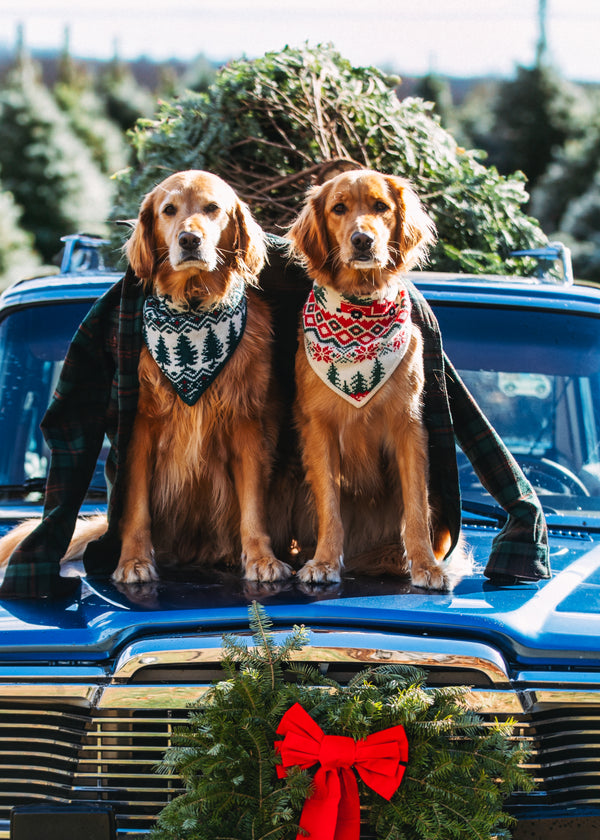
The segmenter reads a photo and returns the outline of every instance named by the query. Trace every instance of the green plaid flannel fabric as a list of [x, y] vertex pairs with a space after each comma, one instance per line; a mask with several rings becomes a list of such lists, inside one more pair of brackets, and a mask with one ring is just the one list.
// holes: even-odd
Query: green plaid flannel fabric
[[443, 351], [442, 340], [437, 322], [429, 306], [419, 291], [412, 286], [413, 320], [418, 323], [424, 337], [426, 393], [424, 414], [430, 437], [430, 463], [432, 486], [444, 507], [453, 536], [457, 513], [454, 505], [460, 504], [457, 487], [458, 480], [454, 444], [454, 438], [469, 460], [484, 487], [508, 514], [507, 522], [494, 540], [484, 575], [493, 580], [516, 578], [534, 580], [551, 577], [547, 528], [541, 505], [533, 489], [516, 462], [477, 404]]
[[[141, 342], [141, 315], [143, 299], [139, 282], [129, 270], [125, 277], [96, 302], [77, 331], [69, 348], [55, 394], [42, 423], [42, 430], [52, 454], [46, 489], [43, 517], [39, 525], [17, 548], [10, 559], [0, 593], [2, 598], [25, 598], [67, 595], [77, 584], [77, 580], [60, 577], [60, 563], [73, 533], [77, 516], [86, 494], [106, 432], [112, 444], [107, 465], [107, 477], [114, 479], [118, 476], [120, 463], [129, 437], [137, 404], [137, 364]], [[110, 498], [111, 522], [115, 519], [121, 496], [119, 484]], [[116, 564], [117, 557], [105, 553], [105, 562]]]
[[[60, 560], [67, 548], [106, 433], [112, 442], [106, 470], [111, 490], [109, 502], [109, 529], [105, 536], [88, 546], [83, 560], [88, 575], [110, 575], [118, 562], [119, 548], [118, 526], [123, 502], [122, 469], [136, 411], [138, 391], [137, 367], [142, 340], [141, 324], [143, 297], [138, 279], [131, 270], [94, 305], [72, 341], [53, 400], [41, 425], [52, 454], [42, 522], [12, 554], [0, 592], [0, 598], [25, 598], [68, 595], [78, 581], [60, 577]], [[495, 539], [485, 573], [491, 579], [507, 576], [534, 580], [550, 576], [546, 523], [535, 493], [444, 355], [437, 321], [420, 292], [409, 283], [413, 318], [424, 334], [426, 385], [424, 412], [430, 440], [430, 486], [455, 543], [460, 531], [460, 497], [455, 447], [455, 438], [471, 462], [482, 483], [508, 514], [507, 522]], [[289, 356], [295, 344], [297, 314], [303, 300], [297, 289], [311, 286], [302, 269], [289, 262], [282, 240], [271, 238], [270, 263], [260, 279], [267, 299], [281, 318], [275, 317], [276, 343]], [[282, 372], [293, 370], [293, 363], [279, 363]]]

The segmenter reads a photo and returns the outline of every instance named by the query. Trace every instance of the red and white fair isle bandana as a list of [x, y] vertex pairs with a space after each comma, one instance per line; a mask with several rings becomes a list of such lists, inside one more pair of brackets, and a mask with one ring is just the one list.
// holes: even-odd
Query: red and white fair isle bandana
[[303, 310], [303, 326], [307, 358], [312, 368], [327, 385], [353, 405], [362, 406], [372, 397], [391, 375], [404, 356], [409, 343], [411, 333], [410, 298], [404, 288], [392, 287], [383, 299], [345, 297], [330, 287], [314, 284]]

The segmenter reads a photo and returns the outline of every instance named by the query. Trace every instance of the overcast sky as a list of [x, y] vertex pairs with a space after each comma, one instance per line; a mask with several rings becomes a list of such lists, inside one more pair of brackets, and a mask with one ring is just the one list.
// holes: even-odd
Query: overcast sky
[[[61, 48], [66, 25], [69, 29], [71, 53], [80, 57], [111, 58], [116, 52], [126, 60], [144, 55], [159, 60], [175, 57], [188, 60], [202, 54], [219, 61], [245, 56], [251, 58], [283, 47], [330, 42], [354, 64], [373, 65], [407, 74], [422, 74], [430, 70], [449, 75], [511, 74], [516, 64], [531, 65], [538, 37], [537, 0], [330, 0], [129, 0], [0, 0], [0, 41], [12, 47], [19, 22], [23, 24], [28, 48]], [[570, 79], [600, 81], [600, 0], [547, 0], [550, 57], [561, 72]]]

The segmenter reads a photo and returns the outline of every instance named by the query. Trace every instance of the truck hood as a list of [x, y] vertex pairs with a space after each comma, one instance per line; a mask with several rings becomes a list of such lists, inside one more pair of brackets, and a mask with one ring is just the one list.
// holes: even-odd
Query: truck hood
[[[449, 593], [433, 593], [413, 587], [405, 578], [348, 577], [340, 585], [304, 587], [293, 581], [280, 585], [251, 585], [232, 573], [210, 578], [174, 576], [151, 585], [117, 586], [109, 581], [84, 578], [76, 596], [67, 601], [5, 601], [0, 604], [0, 662], [107, 662], [134, 639], [247, 630], [249, 602], [261, 601], [276, 627], [286, 628], [298, 623], [313, 628], [341, 628], [484, 641], [495, 646], [513, 667], [575, 665], [583, 669], [600, 667], [600, 543], [585, 533], [552, 535], [552, 579], [503, 587], [494, 586], [482, 575], [483, 563], [475, 563], [471, 573], [462, 578]], [[465, 528], [475, 557], [487, 557], [495, 528]]]

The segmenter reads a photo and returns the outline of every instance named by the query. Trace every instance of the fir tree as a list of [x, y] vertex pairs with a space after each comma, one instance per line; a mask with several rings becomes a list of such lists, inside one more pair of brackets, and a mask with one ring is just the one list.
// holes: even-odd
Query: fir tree
[[0, 292], [10, 284], [37, 269], [40, 261], [33, 248], [33, 236], [24, 230], [21, 224], [22, 210], [17, 206], [11, 193], [4, 190], [0, 180]]
[[209, 326], [208, 333], [204, 341], [202, 353], [202, 360], [210, 365], [210, 367], [214, 367], [221, 358], [223, 353], [223, 345], [211, 326]]
[[328, 380], [337, 388], [340, 388], [340, 380], [338, 372], [336, 365], [332, 362], [328, 369], [327, 376]]
[[165, 342], [162, 333], [159, 337], [156, 350], [156, 360], [161, 366], [168, 367], [171, 363], [169, 352]]
[[105, 219], [109, 216], [113, 184], [95, 165], [89, 150], [73, 131], [67, 117], [59, 108], [54, 98], [41, 81], [37, 66], [22, 49], [0, 92], [0, 166], [4, 188], [12, 193], [15, 202], [22, 210], [21, 225], [35, 237], [35, 246], [45, 260], [50, 261], [60, 248], [60, 236], [82, 230], [92, 233], [105, 233]]
[[321, 306], [325, 306], [326, 302], [326, 293], [325, 289], [321, 286], [314, 284], [313, 291], [316, 302]]
[[232, 318], [229, 323], [228, 333], [227, 340], [227, 355], [229, 356], [232, 354], [238, 343], [238, 332], [237, 334]]
[[365, 378], [359, 369], [353, 376], [350, 383], [351, 387], [351, 393], [355, 395], [361, 394], [365, 393], [368, 389], [368, 385]]
[[181, 333], [177, 341], [175, 350], [177, 362], [181, 368], [192, 367], [196, 364], [198, 356], [198, 352], [194, 346], [190, 342], [185, 333]]
[[385, 371], [380, 359], [376, 358], [371, 374], [370, 385], [371, 389], [374, 389], [381, 381], [384, 375]]

